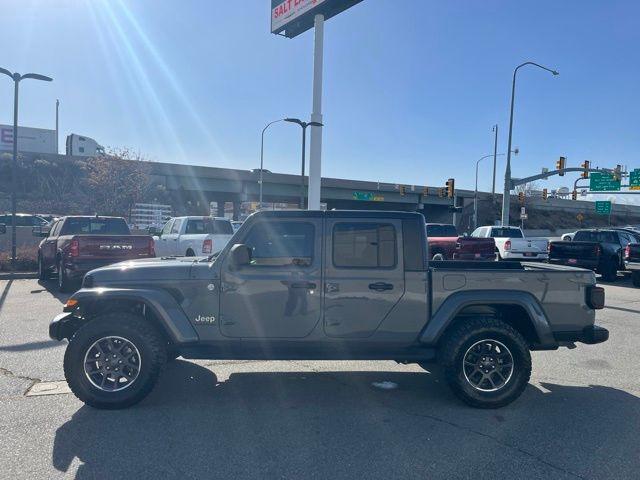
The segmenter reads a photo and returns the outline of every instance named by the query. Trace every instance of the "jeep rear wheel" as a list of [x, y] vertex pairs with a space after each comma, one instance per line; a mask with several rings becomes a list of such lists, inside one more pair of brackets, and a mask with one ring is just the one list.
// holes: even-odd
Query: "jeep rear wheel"
[[128, 407], [142, 400], [154, 387], [162, 367], [166, 361], [166, 351], [164, 339], [144, 318], [126, 312], [115, 312], [96, 317], [77, 331], [71, 339], [64, 356], [64, 372], [68, 385], [77, 398], [93, 407], [103, 409], [116, 409]]
[[504, 322], [491, 318], [476, 318], [457, 325], [444, 337], [439, 350], [439, 362], [443, 368], [444, 378], [455, 394], [469, 405], [479, 408], [497, 408], [507, 405], [519, 397], [524, 390], [529, 380], [531, 372], [531, 358], [527, 343], [520, 333]]

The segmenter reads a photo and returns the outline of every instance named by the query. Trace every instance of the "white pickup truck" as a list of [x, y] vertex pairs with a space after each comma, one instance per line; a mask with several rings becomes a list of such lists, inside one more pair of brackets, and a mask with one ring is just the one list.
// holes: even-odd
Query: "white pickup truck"
[[544, 239], [526, 239], [520, 227], [483, 226], [477, 228], [471, 235], [472, 237], [485, 238], [494, 238], [499, 260], [548, 260], [548, 240]]
[[224, 248], [233, 235], [234, 231], [230, 220], [224, 218], [195, 216], [187, 216], [185, 217], [174, 217], [167, 222], [159, 233], [153, 237], [155, 246], [156, 257], [178, 256], [207, 256], [218, 252]]

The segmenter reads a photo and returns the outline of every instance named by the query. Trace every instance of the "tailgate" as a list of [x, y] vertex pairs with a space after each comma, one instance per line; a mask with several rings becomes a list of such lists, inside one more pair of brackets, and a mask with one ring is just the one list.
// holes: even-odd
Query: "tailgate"
[[493, 238], [465, 237], [459, 237], [456, 246], [457, 252], [477, 254], [484, 256], [489, 256], [495, 253], [495, 242]]
[[539, 253], [546, 253], [546, 243], [541, 249], [541, 245], [537, 244], [536, 241], [518, 238], [511, 238], [511, 247], [510, 252], [515, 253], [532, 253], [530, 252]]
[[152, 240], [150, 236], [140, 235], [121, 236], [103, 235], [77, 235], [72, 238], [78, 240], [79, 248], [78, 257], [87, 259], [89, 258], [112, 259], [116, 260], [121, 259], [145, 258], [150, 256], [150, 245], [152, 245]]
[[577, 242], [573, 241], [569, 242], [563, 241], [550, 242], [549, 257], [555, 259], [564, 259], [568, 261], [580, 259], [581, 260], [597, 260], [599, 257], [599, 244], [596, 242]]

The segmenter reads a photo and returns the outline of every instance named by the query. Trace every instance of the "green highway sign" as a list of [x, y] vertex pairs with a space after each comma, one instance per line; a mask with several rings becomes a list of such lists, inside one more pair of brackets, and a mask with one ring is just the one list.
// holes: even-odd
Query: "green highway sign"
[[629, 189], [632, 190], [640, 190], [640, 169], [635, 169], [630, 172], [629, 177]]
[[604, 215], [609, 215], [611, 212], [611, 202], [609, 201], [596, 201], [595, 204], [595, 210], [597, 214]]
[[612, 173], [608, 172], [590, 172], [590, 191], [620, 191], [620, 180], [615, 180]]
[[366, 192], [354, 191], [352, 195], [353, 200], [364, 201], [384, 201], [384, 196], [382, 195], [371, 192]]

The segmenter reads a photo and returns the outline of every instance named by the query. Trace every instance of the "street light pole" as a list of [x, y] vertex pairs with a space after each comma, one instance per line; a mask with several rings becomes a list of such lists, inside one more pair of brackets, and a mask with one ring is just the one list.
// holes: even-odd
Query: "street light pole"
[[259, 184], [259, 205], [258, 209], [262, 211], [263, 201], [263, 176], [264, 154], [264, 138], [265, 132], [270, 126], [274, 124], [286, 120], [284, 119], [278, 119], [267, 124], [263, 129], [261, 135], [261, 146], [260, 161]]
[[511, 98], [509, 127], [507, 155], [504, 184], [503, 198], [502, 215], [501, 222], [502, 226], [508, 226], [509, 222], [510, 197], [511, 185], [511, 157], [512, 135], [513, 120], [516, 77], [518, 70], [522, 67], [529, 65], [535, 66], [551, 73], [555, 76], [560, 74], [558, 72], [533, 62], [526, 62], [517, 66], [514, 70], [513, 74]]
[[302, 148], [301, 173], [300, 196], [300, 210], [304, 209], [304, 188], [305, 166], [306, 138], [306, 130], [308, 126], [313, 126], [322, 127], [323, 125], [322, 123], [313, 121], [309, 122], [304, 122], [296, 118], [285, 118], [284, 121], [298, 124], [302, 129]]
[[19, 87], [19, 82], [24, 79], [32, 79], [46, 81], [52, 81], [52, 78], [43, 75], [32, 73], [21, 75], [17, 72], [13, 73], [3, 68], [0, 68], [0, 73], [7, 75], [14, 81], [14, 107], [13, 130], [13, 153], [11, 174], [12, 186], [11, 198], [12, 218], [12, 246], [11, 269], [15, 272], [16, 252], [16, 227], [17, 205], [17, 157], [18, 149], [17, 145], [18, 139], [18, 109]]
[[498, 123], [493, 128], [494, 133], [495, 131], [494, 142], [493, 167], [492, 188], [492, 201], [495, 202], [496, 195], [495, 194], [496, 173], [497, 163], [497, 152], [498, 130]]
[[[505, 156], [504, 152], [499, 154], [494, 151], [494, 153], [486, 155], [482, 157], [476, 161], [475, 176], [474, 204], [474, 229], [477, 228], [478, 198], [478, 171], [479, 163], [483, 160], [492, 156], [493, 156], [494, 160], [494, 167], [495, 165], [497, 155], [498, 156]], [[517, 155], [519, 151], [517, 148], [512, 152]], [[494, 177], [494, 186], [495, 184], [495, 175]], [[494, 171], [495, 174], [495, 167]]]

